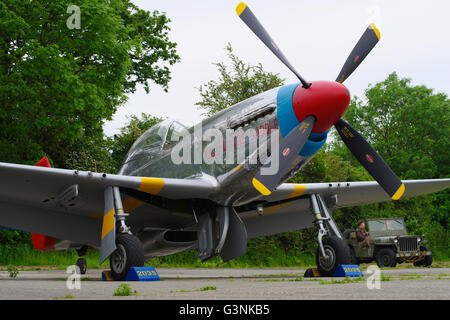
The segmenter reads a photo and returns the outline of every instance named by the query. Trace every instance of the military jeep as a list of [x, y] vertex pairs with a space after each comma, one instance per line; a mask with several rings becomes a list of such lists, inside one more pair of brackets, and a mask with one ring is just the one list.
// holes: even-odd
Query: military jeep
[[397, 263], [411, 262], [416, 266], [422, 266], [429, 267], [432, 263], [432, 252], [421, 244], [425, 242], [424, 236], [408, 235], [403, 218], [385, 218], [381, 219], [367, 219], [366, 228], [370, 237], [370, 247], [361, 248], [360, 244], [356, 238], [356, 234], [354, 229], [349, 229], [344, 231], [343, 236], [350, 248], [351, 257], [352, 263], [356, 264], [372, 262], [374, 259], [380, 268], [385, 267], [395, 267]]

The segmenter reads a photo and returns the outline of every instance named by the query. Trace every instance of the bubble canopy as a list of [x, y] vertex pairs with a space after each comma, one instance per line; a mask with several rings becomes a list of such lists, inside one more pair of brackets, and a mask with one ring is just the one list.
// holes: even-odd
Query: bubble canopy
[[143, 133], [133, 144], [128, 153], [123, 166], [120, 171], [121, 174], [135, 175], [136, 172], [143, 169], [152, 163], [158, 161], [160, 157], [166, 155], [166, 151], [170, 152], [171, 147], [176, 143], [179, 142], [180, 136], [189, 129], [188, 126], [178, 121], [171, 119], [167, 119], [153, 126]]

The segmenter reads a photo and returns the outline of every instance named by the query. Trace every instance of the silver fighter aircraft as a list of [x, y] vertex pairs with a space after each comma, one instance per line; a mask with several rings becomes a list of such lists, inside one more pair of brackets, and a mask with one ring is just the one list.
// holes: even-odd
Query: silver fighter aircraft
[[[0, 163], [0, 226], [33, 232], [33, 244], [37, 250], [73, 249], [78, 251], [80, 257], [77, 262], [82, 272], [86, 271], [86, 263], [83, 257], [88, 247], [99, 249], [101, 263], [109, 257], [112, 277], [117, 280], [124, 280], [131, 266], [140, 266], [153, 257], [169, 255], [186, 250], [197, 249], [201, 260], [205, 261], [219, 255], [225, 262], [246, 254], [247, 239], [318, 226], [317, 266], [322, 275], [332, 275], [338, 264], [350, 264], [350, 253], [332, 216], [333, 209], [412, 197], [447, 189], [450, 185], [450, 179], [401, 181], [363, 137], [357, 131], [341, 118], [350, 101], [350, 93], [342, 83], [358, 66], [379, 40], [380, 33], [373, 23], [368, 27], [352, 51], [335, 81], [306, 82], [291, 65], [249, 8], [243, 2], [236, 7], [237, 14], [255, 34], [299, 79], [299, 83], [273, 89], [236, 104], [193, 127], [188, 127], [177, 121], [166, 120], [150, 128], [135, 142], [118, 174], [110, 174], [51, 168], [45, 157], [34, 166]], [[329, 131], [333, 124], [348, 148], [376, 181], [309, 183], [301, 184], [283, 183], [290, 177], [303, 168], [326, 142]], [[232, 139], [215, 140], [209, 144], [197, 134], [199, 126], [204, 133], [244, 132], [244, 136], [234, 135]], [[174, 159], [175, 150], [182, 150], [184, 162], [176, 163]], [[260, 155], [271, 146], [272, 150], [266, 157]], [[268, 174], [267, 169], [276, 164], [276, 171]], [[199, 151], [202, 161], [195, 161]], [[226, 157], [234, 161], [217, 161]], [[252, 143], [256, 143], [256, 149], [251, 150]]]

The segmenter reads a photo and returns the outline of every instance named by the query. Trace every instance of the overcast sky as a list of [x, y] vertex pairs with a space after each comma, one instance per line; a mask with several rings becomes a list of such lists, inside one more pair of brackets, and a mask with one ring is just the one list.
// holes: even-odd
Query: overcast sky
[[[362, 96], [367, 85], [384, 80], [394, 70], [402, 77], [412, 78], [414, 84], [422, 84], [450, 95], [450, 1], [381, 0], [365, 1], [360, 0], [348, 1], [317, 0], [313, 1], [293, 0], [248, 0], [246, 2], [299, 73], [307, 80], [334, 80], [351, 50], [370, 22], [375, 22], [381, 33], [381, 40], [355, 72], [345, 82], [352, 95]], [[104, 130], [107, 135], [114, 135], [127, 122], [126, 116], [133, 114], [138, 115], [144, 112], [157, 116], [172, 118], [193, 124], [202, 118], [201, 111], [194, 104], [201, 99], [196, 87], [218, 77], [217, 67], [211, 63], [227, 61], [225, 46], [229, 41], [240, 58], [252, 64], [262, 63], [265, 70], [276, 73], [286, 80], [286, 84], [297, 82], [296, 77], [271, 53], [236, 15], [235, 8], [239, 1], [229, 0], [195, 0], [191, 1], [173, 0], [134, 0], [133, 3], [146, 10], [165, 12], [171, 20], [170, 39], [178, 44], [177, 49], [182, 61], [171, 68], [172, 77], [167, 94], [155, 84], [148, 95], [142, 88], [129, 97], [129, 101], [117, 111], [112, 121], [105, 123]]]

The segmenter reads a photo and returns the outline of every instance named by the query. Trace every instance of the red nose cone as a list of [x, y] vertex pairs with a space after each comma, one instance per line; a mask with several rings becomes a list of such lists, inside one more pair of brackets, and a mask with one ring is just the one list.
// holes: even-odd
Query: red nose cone
[[298, 86], [295, 91], [293, 97], [293, 104], [295, 115], [300, 122], [304, 120], [307, 116], [313, 115], [316, 119], [312, 132], [317, 133], [321, 133], [330, 129], [342, 116], [349, 104], [350, 100], [350, 94], [347, 88], [342, 83], [327, 81], [314, 81], [308, 89]]

